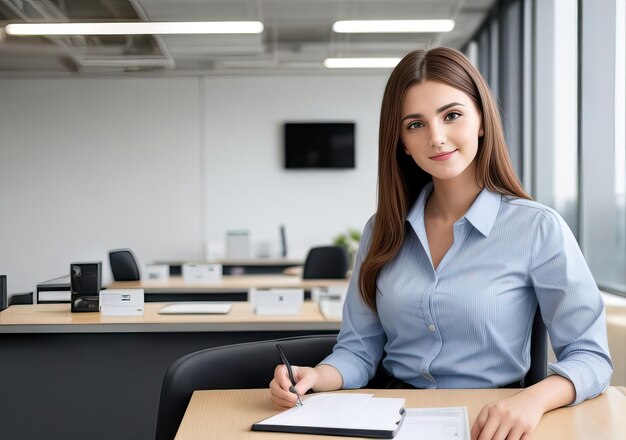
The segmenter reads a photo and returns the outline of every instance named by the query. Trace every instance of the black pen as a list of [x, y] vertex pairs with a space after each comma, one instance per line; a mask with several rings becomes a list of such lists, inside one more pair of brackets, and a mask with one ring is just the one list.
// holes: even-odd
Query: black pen
[[292, 384], [293, 385], [289, 387], [289, 391], [297, 395], [298, 403], [299, 405], [303, 405], [302, 401], [295, 388], [296, 383], [293, 374], [292, 368], [285, 355], [279, 343], [276, 346], [278, 350], [282, 363], [286, 366], [289, 378]]

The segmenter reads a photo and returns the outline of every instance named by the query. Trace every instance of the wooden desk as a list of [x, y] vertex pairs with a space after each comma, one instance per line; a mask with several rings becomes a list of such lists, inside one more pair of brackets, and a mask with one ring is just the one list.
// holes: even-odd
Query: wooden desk
[[81, 313], [70, 313], [70, 304], [47, 304], [11, 306], [0, 313], [0, 334], [5, 333], [111, 333], [148, 332], [244, 332], [249, 331], [260, 332], [305, 331], [309, 332], [320, 331], [339, 331], [341, 323], [339, 319], [326, 319], [320, 312], [317, 303], [305, 301], [298, 315], [256, 315], [250, 302], [235, 302], [231, 311], [224, 315], [159, 315], [159, 311], [167, 303], [145, 303], [144, 316], [103, 316], [97, 312]]
[[247, 301], [247, 292], [253, 288], [301, 288], [307, 290], [316, 287], [325, 287], [338, 285], [347, 286], [349, 280], [334, 279], [330, 280], [303, 280], [299, 277], [282, 275], [244, 275], [242, 276], [223, 276], [221, 283], [211, 284], [185, 283], [181, 277], [175, 276], [165, 281], [151, 281], [113, 282], [106, 288], [115, 289], [130, 289], [139, 288], [143, 289], [146, 296], [146, 302], [155, 301], [162, 302], [166, 301], [195, 300]]
[[[213, 438], [244, 440], [249, 439], [254, 440], [276, 438], [283, 440], [294, 440], [313, 439], [326, 440], [331, 437], [296, 434], [252, 432], [249, 428], [253, 423], [278, 413], [271, 403], [268, 389], [260, 390], [230, 390], [196, 391], [193, 395], [175, 440], [195, 440]], [[626, 438], [626, 397], [617, 390], [611, 387], [602, 395], [574, 407], [558, 409], [545, 414], [533, 435], [532, 440], [622, 440]], [[372, 393], [382, 397], [405, 397], [407, 407], [431, 407], [466, 406], [468, 410], [470, 429], [482, 406], [489, 402], [510, 396], [520, 391], [512, 389], [482, 390], [359, 390], [342, 392]]]
[[157, 315], [163, 303], [145, 303], [145, 315], [138, 317], [104, 317], [97, 313], [70, 313], [68, 304], [15, 305], [0, 312], [0, 416], [2, 423], [0, 438], [30, 439], [49, 438], [82, 439], [86, 436], [92, 440], [118, 438], [153, 439], [161, 385], [166, 369], [177, 359], [191, 352], [224, 345], [311, 334], [336, 334], [340, 327], [340, 321], [326, 321], [314, 303], [305, 302], [301, 314], [294, 316], [260, 316], [253, 314], [251, 304], [235, 303], [229, 315]]

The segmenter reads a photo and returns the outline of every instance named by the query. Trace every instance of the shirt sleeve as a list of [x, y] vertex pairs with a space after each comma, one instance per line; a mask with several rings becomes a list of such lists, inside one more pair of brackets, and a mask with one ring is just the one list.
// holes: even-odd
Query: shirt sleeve
[[601, 295], [577, 243], [568, 226], [558, 213], [552, 210], [542, 213], [533, 245], [532, 252], [530, 274], [537, 297], [543, 319], [548, 331], [551, 343], [558, 361], [548, 365], [549, 370], [570, 380], [575, 386], [576, 396], [572, 406], [600, 394], [608, 387], [613, 368], [608, 349], [604, 304]]
[[359, 279], [360, 267], [366, 255], [371, 237], [373, 216], [365, 226], [357, 254], [342, 313], [342, 326], [332, 353], [319, 364], [330, 364], [339, 371], [343, 380], [342, 388], [347, 389], [364, 387], [375, 374], [379, 362], [381, 358], [386, 337], [377, 313], [373, 312], [362, 300], [359, 287]]

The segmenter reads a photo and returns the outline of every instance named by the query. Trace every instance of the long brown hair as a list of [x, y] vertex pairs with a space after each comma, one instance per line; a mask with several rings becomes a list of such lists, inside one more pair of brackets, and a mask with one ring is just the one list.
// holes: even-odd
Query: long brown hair
[[497, 105], [485, 80], [467, 58], [460, 52], [450, 48], [440, 47], [428, 51], [416, 50], [405, 56], [392, 72], [386, 86], [382, 102], [379, 132], [378, 203], [369, 249], [360, 269], [359, 285], [362, 298], [372, 310], [376, 312], [376, 285], [379, 272], [399, 251], [406, 233], [405, 222], [408, 211], [425, 185], [432, 180], [431, 176], [418, 167], [411, 156], [405, 154], [400, 138], [401, 105], [408, 87], [426, 81], [437, 81], [462, 91], [474, 100], [482, 115], [484, 136], [479, 139], [477, 157], [477, 183], [482, 188], [487, 187], [490, 191], [521, 198], [530, 199], [517, 178], [510, 161]]

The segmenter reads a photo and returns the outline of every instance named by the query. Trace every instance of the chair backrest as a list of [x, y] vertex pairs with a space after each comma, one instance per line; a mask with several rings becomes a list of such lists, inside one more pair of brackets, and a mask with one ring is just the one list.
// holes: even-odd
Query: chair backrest
[[33, 304], [33, 292], [25, 292], [23, 293], [14, 293], [9, 299], [8, 306], [14, 305], [28, 305]]
[[5, 275], [0, 275], [0, 312], [8, 307], [7, 298], [8, 293], [7, 292], [7, 276]]
[[108, 251], [110, 265], [114, 281], [136, 281], [140, 280], [140, 273], [136, 258], [130, 249], [117, 249]]
[[310, 250], [306, 258], [303, 271], [303, 279], [344, 279], [349, 268], [349, 256], [345, 248], [338, 246], [324, 246], [322, 247], [315, 247]]
[[533, 322], [530, 345], [530, 354], [531, 362], [529, 370], [525, 376], [523, 386], [527, 387], [539, 382], [545, 378], [547, 374], [547, 331], [540, 312], [539, 306], [537, 306]]
[[194, 391], [208, 389], [235, 389], [266, 388], [272, 380], [275, 368], [280, 362], [276, 344], [280, 343], [287, 357], [294, 365], [315, 366], [331, 353], [336, 340], [336, 335], [318, 335], [238, 344], [208, 349], [189, 354], [175, 361], [167, 370], [162, 386], [157, 423], [156, 440], [169, 440], [174, 438], [188, 404]]

